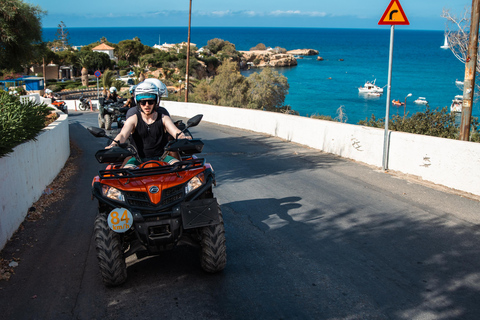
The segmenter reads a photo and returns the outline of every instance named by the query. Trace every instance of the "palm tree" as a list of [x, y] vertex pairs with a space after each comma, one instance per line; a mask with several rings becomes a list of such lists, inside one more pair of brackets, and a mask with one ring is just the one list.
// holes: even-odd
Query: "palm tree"
[[115, 73], [111, 70], [110, 69], [106, 69], [102, 75], [102, 82], [103, 90], [103, 94], [106, 95], [109, 89], [112, 85], [116, 77]]
[[87, 68], [89, 64], [89, 59], [87, 55], [83, 55], [78, 58], [78, 61], [80, 65], [82, 68], [81, 72], [81, 76], [82, 86], [88, 87], [88, 70]]

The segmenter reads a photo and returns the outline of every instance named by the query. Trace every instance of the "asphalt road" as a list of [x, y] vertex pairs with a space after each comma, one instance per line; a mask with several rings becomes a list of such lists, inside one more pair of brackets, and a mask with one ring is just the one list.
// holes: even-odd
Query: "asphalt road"
[[131, 263], [128, 268], [128, 282], [120, 287], [111, 289], [103, 287], [97, 264], [93, 239], [93, 223], [96, 212], [96, 202], [91, 200], [91, 180], [102, 167], [93, 157], [96, 150], [105, 146], [106, 141], [90, 136], [84, 127], [96, 124], [96, 114], [73, 112], [69, 115], [71, 140], [83, 151], [75, 161], [79, 171], [68, 184], [70, 192], [60, 201], [51, 206], [39, 222], [25, 222], [24, 228], [4, 250], [3, 255], [12, 254], [21, 259], [10, 281], [0, 281], [0, 319], [478, 319], [480, 315], [480, 206], [478, 200], [435, 187], [426, 186], [315, 150], [267, 136], [203, 122], [190, 131], [205, 142], [204, 155], [216, 171], [218, 184], [214, 191], [223, 211], [226, 230], [228, 260], [226, 269], [218, 275], [207, 275], [200, 269], [197, 251], [186, 247]]

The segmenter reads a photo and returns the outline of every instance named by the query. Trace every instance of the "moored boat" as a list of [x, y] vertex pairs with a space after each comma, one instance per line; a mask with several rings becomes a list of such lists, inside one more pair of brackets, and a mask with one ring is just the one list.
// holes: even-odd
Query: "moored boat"
[[383, 88], [379, 87], [375, 84], [376, 80], [376, 78], [373, 82], [367, 81], [366, 82], [363, 87], [358, 87], [359, 93], [383, 93]]
[[406, 103], [399, 101], [401, 100], [394, 100], [396, 99], [392, 100], [392, 104], [395, 106], [401, 106], [405, 104]]
[[425, 97], [419, 97], [418, 99], [414, 100], [414, 103], [419, 104], [424, 104], [424, 105], [428, 104], [428, 102]]
[[450, 109], [451, 112], [462, 112], [463, 98], [463, 96], [461, 95], [456, 95], [452, 101], [452, 103]]

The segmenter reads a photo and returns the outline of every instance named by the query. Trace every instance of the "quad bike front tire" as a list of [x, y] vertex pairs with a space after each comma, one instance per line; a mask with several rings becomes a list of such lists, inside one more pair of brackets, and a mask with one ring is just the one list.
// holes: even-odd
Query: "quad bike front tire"
[[108, 114], [106, 114], [105, 116], [104, 114], [105, 124], [105, 129], [107, 130], [111, 130], [112, 122], [112, 116]]
[[110, 287], [121, 285], [127, 280], [127, 270], [123, 252], [123, 248], [120, 236], [109, 228], [107, 220], [107, 214], [99, 212], [96, 217], [95, 222], [95, 237], [97, 256], [104, 285]]
[[104, 120], [100, 114], [98, 116], [98, 125], [100, 128], [104, 128], [105, 127], [105, 123]]
[[216, 225], [209, 226], [201, 228], [201, 266], [204, 271], [211, 273], [215, 273], [221, 271], [225, 268], [227, 259], [226, 258], [226, 244], [224, 223], [220, 206], [218, 208], [220, 223]]

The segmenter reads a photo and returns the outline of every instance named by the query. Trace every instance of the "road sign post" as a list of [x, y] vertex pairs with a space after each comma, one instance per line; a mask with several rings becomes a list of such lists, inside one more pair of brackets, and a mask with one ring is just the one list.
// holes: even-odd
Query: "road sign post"
[[94, 73], [94, 74], [97, 79], [97, 101], [99, 98], [99, 76], [100, 78], [102, 74], [101, 73], [99, 70], [96, 70]]
[[392, 0], [377, 25], [391, 25], [390, 38], [389, 61], [386, 106], [385, 126], [384, 143], [383, 153], [382, 168], [384, 172], [388, 169], [389, 139], [389, 133], [388, 129], [389, 119], [390, 99], [391, 91], [392, 67], [393, 63], [393, 54], [394, 32], [395, 25], [409, 25], [409, 22], [398, 0]]

